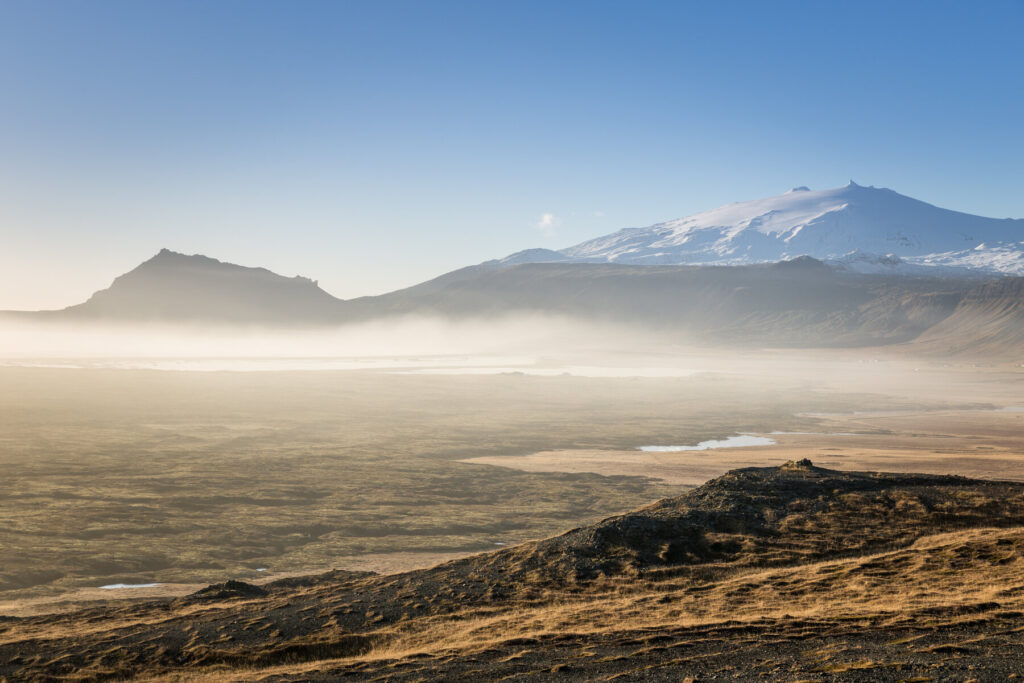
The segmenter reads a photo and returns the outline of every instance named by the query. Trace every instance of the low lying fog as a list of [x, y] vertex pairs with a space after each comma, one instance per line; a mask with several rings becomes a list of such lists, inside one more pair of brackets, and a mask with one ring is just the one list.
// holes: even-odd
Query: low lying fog
[[804, 383], [809, 392], [829, 388], [845, 391], [892, 392], [907, 396], [955, 398], [949, 388], [950, 372], [984, 382], [975, 364], [931, 358], [915, 358], [898, 348], [828, 349], [760, 349], [697, 347], [671, 334], [574, 321], [563, 317], [518, 315], [462, 321], [409, 317], [329, 328], [305, 329], [214, 328], [197, 326], [68, 324], [0, 321], [0, 365], [178, 370], [225, 370], [246, 371], [379, 369], [390, 372], [438, 375], [519, 373], [546, 376], [679, 378], [706, 372], [740, 377], [754, 385]]
[[194, 326], [4, 322], [0, 320], [0, 359], [8, 361], [67, 359], [188, 359], [193, 358], [248, 359], [371, 359], [453, 356], [502, 356], [514, 358], [523, 355], [582, 352], [635, 348], [640, 336], [620, 329], [576, 322], [557, 316], [519, 316], [456, 322], [436, 318], [410, 317], [327, 328], [284, 329], [256, 328], [221, 328]]

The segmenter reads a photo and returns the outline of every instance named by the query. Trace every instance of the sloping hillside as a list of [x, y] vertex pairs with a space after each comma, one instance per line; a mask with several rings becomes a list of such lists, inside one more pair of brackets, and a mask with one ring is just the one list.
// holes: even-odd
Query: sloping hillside
[[0, 626], [0, 674], [19, 681], [77, 675], [96, 680], [186, 674], [189, 680], [327, 680], [337, 678], [410, 680], [485, 677], [656, 680], [715, 675], [748, 678], [765, 675], [875, 681], [880, 671], [903, 677], [1017, 671], [1022, 663], [1024, 592], [1024, 484], [978, 481], [959, 477], [836, 472], [802, 461], [781, 467], [737, 470], [684, 495], [553, 538], [408, 573], [381, 577], [340, 572], [255, 586], [229, 581], [186, 598], [90, 610], [70, 615], [5, 620]]
[[1024, 278], [1005, 278], [983, 284], [971, 289], [958, 299], [957, 305], [950, 315], [921, 334], [912, 346], [914, 350], [982, 356], [1012, 356], [1019, 360], [1024, 359]]

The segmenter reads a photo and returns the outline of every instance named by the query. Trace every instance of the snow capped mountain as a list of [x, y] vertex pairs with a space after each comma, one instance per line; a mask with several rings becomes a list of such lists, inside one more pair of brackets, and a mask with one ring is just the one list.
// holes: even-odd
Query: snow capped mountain
[[889, 189], [861, 186], [851, 181], [846, 187], [816, 191], [801, 186], [775, 197], [731, 204], [690, 216], [646, 227], [626, 229], [555, 252], [539, 249], [516, 253], [497, 263], [516, 263], [536, 261], [599, 262], [646, 265], [693, 264], [732, 265], [779, 261], [806, 255], [858, 272], [912, 272], [939, 266], [947, 274], [976, 272], [1024, 274], [1024, 220], [986, 218], [944, 209], [899, 194]]

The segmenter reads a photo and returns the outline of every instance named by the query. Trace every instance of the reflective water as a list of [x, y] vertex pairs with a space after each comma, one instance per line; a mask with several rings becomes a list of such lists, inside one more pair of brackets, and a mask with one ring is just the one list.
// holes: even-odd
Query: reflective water
[[662, 446], [652, 445], [638, 447], [639, 450], [647, 452], [662, 452], [695, 451], [723, 448], [761, 446], [775, 445], [775, 440], [765, 437], [742, 434], [719, 440], [711, 440], [700, 442], [695, 445], [679, 445]]

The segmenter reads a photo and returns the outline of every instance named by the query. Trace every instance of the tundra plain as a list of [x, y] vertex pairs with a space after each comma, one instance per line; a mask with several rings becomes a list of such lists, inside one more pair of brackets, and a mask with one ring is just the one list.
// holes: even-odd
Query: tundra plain
[[[866, 350], [596, 356], [572, 359], [589, 377], [562, 372], [559, 359], [536, 359], [532, 368], [395, 368], [252, 372], [70, 367], [28, 367], [23, 363], [0, 367], [0, 548], [0, 614], [8, 619], [0, 645], [10, 656], [8, 676], [158, 677], [191, 680], [459, 676], [478, 670], [497, 677], [610, 677], [662, 680], [690, 670], [770, 674], [789, 669], [864, 681], [893, 663], [890, 640], [921, 645], [900, 667], [929, 666], [980, 648], [921, 639], [913, 613], [971, 640], [1017, 622], [996, 595], [1017, 589], [1017, 527], [988, 513], [1003, 495], [977, 482], [969, 493], [948, 493], [955, 513], [908, 520], [903, 530], [859, 529], [902, 514], [901, 496], [886, 490], [876, 502], [861, 502], [861, 482], [822, 470], [912, 472], [1024, 481], [1024, 371], [1018, 363], [915, 358]], [[621, 549], [561, 548], [560, 534], [631, 520], [694, 490], [736, 468], [779, 467], [802, 478], [836, 480], [827, 511], [834, 544], [783, 561], [756, 543], [802, 544], [806, 530], [746, 531], [727, 559], [704, 547], [694, 556], [668, 556], [626, 562]], [[203, 623], [211, 617], [221, 626], [193, 642], [223, 654], [149, 658], [141, 643], [179, 651], [161, 623]], [[741, 434], [772, 438], [774, 445], [673, 452], [640, 452], [641, 445], [692, 445]], [[691, 653], [731, 638], [751, 646], [738, 660], [716, 650], [678, 662], [666, 637]], [[578, 555], [626, 563], [584, 578], [578, 569], [557, 567]], [[113, 632], [130, 633], [122, 659], [110, 664], [101, 646]], [[248, 632], [271, 609], [302, 623]], [[770, 642], [792, 643], [801, 633], [818, 645], [791, 653], [799, 668]], [[749, 507], [752, 492], [740, 486], [713, 510]], [[773, 524], [796, 502], [777, 501], [755, 509]], [[329, 624], [307, 619], [310, 609], [326, 615], [336, 600], [349, 601]], [[966, 570], [935, 565], [968, 553]], [[853, 533], [864, 535], [862, 552], [844, 548]], [[522, 559], [550, 545], [536, 567]], [[488, 597], [458, 596], [479, 583]], [[819, 575], [836, 576], [837, 585], [824, 588]], [[962, 484], [936, 480], [920, 490]], [[985, 612], [982, 626], [963, 615]], [[331, 629], [330, 647], [317, 640]], [[897, 477], [884, 486], [910, 486]]]
[[[1019, 478], [1024, 414], [1013, 409], [1024, 396], [1024, 372], [1011, 364], [988, 366], [876, 359], [865, 353], [779, 353], [740, 358], [723, 354], [689, 358], [697, 372], [688, 376], [612, 377], [512, 374], [402, 374], [386, 370], [279, 372], [190, 372], [118, 369], [0, 367], [0, 478], [1, 613], [18, 614], [61, 609], [98, 599], [180, 594], [229, 577], [251, 581], [331, 569], [396, 571], [543, 537], [642, 505], [738, 467], [772, 465], [808, 456], [832, 468], [951, 473], [1006, 479]], [[774, 446], [646, 454], [635, 449], [644, 444], [694, 444], [740, 433], [772, 435]], [[636, 367], [668, 367], [666, 356], [626, 358]], [[155, 584], [159, 587], [101, 591], [109, 584]], [[615, 362], [599, 358], [587, 362], [615, 367]]]

